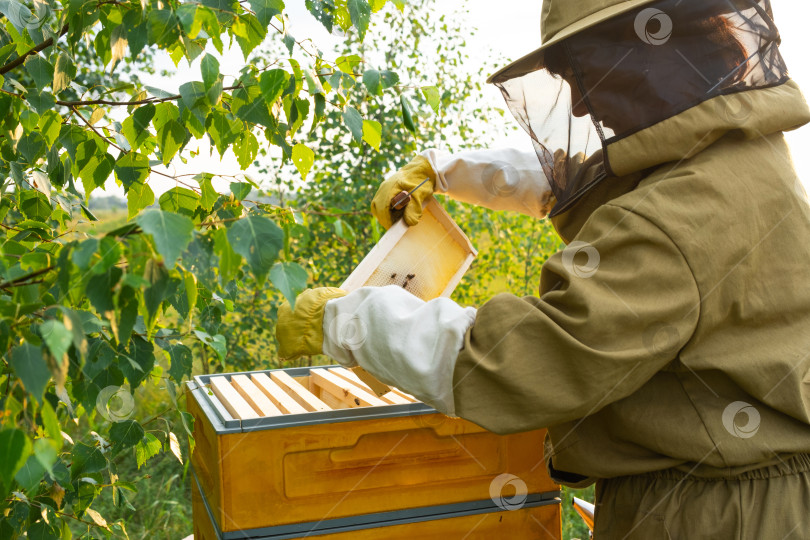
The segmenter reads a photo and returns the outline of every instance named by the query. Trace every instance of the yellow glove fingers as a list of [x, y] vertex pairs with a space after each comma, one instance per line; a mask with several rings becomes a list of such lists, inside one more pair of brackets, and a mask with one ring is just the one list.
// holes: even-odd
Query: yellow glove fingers
[[383, 201], [378, 201], [376, 197], [372, 202], [371, 209], [371, 213], [386, 230], [392, 226], [392, 220], [390, 212], [390, 202], [388, 207], [383, 206], [381, 209], [379, 204]]
[[282, 359], [293, 360], [302, 356], [314, 355], [322, 353], [323, 339], [323, 317], [326, 303], [332, 299], [345, 296], [346, 292], [340, 289], [331, 287], [323, 287], [304, 291], [296, 300], [294, 310], [286, 301], [279, 309], [275, 335], [279, 345], [279, 355]]
[[402, 191], [410, 192], [427, 178], [431, 179], [416, 190], [411, 196], [411, 200], [405, 212], [406, 222], [410, 225], [416, 224], [421, 216], [422, 202], [431, 195], [435, 189], [436, 175], [427, 159], [422, 156], [417, 156], [409, 163], [392, 175], [381, 184], [372, 202], [371, 211], [385, 229], [391, 228], [393, 221], [391, 213], [391, 201]]

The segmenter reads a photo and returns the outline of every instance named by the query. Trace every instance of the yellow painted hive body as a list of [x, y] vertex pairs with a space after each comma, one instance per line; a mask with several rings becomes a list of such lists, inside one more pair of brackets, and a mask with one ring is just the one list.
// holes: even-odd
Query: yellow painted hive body
[[[195, 539], [328, 537], [333, 538], [460, 538], [474, 529], [473, 539], [501, 533], [521, 538], [561, 538], [559, 487], [547, 476], [542, 455], [544, 430], [499, 436], [467, 421], [445, 417], [397, 389], [377, 399], [347, 370], [338, 366], [196, 377], [187, 387], [187, 408], [194, 418], [196, 446], [192, 456], [195, 496]], [[515, 475], [524, 484], [531, 504], [506, 513], [491, 500], [490, 486], [503, 474]], [[306, 411], [290, 414], [279, 399], [274, 404], [277, 413], [264, 408], [268, 404], [243, 397], [261, 391], [258, 380], [273, 382]], [[256, 386], [241, 393], [234, 388], [251, 383]], [[309, 534], [288, 535], [303, 526]], [[235, 392], [227, 391], [222, 385], [230, 385]], [[503, 496], [512, 496], [507, 486]], [[398, 517], [407, 514], [411, 522]], [[456, 507], [470, 508], [460, 513]]]

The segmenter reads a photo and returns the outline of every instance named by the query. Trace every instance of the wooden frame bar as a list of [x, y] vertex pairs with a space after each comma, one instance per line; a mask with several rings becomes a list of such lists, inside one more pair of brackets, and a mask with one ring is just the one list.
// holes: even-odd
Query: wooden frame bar
[[256, 412], [265, 417], [270, 416], [277, 416], [284, 413], [272, 403], [270, 399], [245, 375], [233, 375], [231, 379], [231, 384]]
[[[328, 371], [333, 374], [354, 384], [364, 390], [373, 394], [373, 390], [351, 371], [345, 368], [339, 367], [341, 368], [329, 368]], [[378, 397], [384, 401], [391, 404], [404, 404], [411, 403], [411, 401], [397, 394], [391, 389], [390, 391]]]
[[333, 374], [324, 369], [311, 369], [310, 374], [312, 382], [345, 403], [350, 407], [372, 406], [387, 405], [385, 401], [362, 389], [348, 381]]
[[234, 418], [242, 420], [247, 419], [259, 418], [258, 414], [242, 397], [230, 383], [224, 375], [219, 377], [211, 377], [210, 382], [212, 391], [226, 409]]
[[275, 371], [270, 374], [272, 381], [279, 385], [286, 391], [302, 406], [309, 411], [327, 411], [332, 409], [325, 403], [288, 374], [281, 371]]
[[308, 412], [308, 410], [298, 403], [294, 398], [275, 383], [264, 373], [254, 373], [251, 377], [253, 382], [266, 397], [285, 414], [296, 414]]

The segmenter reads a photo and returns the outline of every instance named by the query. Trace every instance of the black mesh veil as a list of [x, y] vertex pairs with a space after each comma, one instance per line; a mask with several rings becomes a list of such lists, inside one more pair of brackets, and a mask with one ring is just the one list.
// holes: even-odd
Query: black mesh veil
[[787, 81], [787, 70], [778, 48], [780, 40], [773, 18], [769, 0], [665, 0], [650, 3], [600, 23], [538, 53], [535, 70], [506, 80], [496, 77], [493, 82], [500, 88], [508, 106], [520, 124], [530, 134], [539, 159], [557, 200], [552, 216], [569, 208], [587, 191], [610, 174], [610, 167], [603, 157], [606, 146], [718, 95], [777, 85]]

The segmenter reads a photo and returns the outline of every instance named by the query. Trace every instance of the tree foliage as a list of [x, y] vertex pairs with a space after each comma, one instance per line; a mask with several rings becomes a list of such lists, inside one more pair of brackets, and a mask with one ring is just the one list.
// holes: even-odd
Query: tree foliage
[[[465, 28], [452, 17], [431, 17], [429, 0], [306, 0], [305, 7], [327, 31], [346, 35], [341, 51], [330, 57], [305, 37], [291, 35], [287, 8], [282, 0], [216, 0], [147, 2], [132, 0], [0, 0], [0, 353], [0, 537], [68, 538], [73, 534], [102, 537], [127, 535], [123, 519], [139, 486], [132, 474], [162, 452], [185, 464], [193, 444], [191, 419], [177, 402], [181, 383], [195, 373], [276, 367], [272, 333], [278, 305], [312, 284], [338, 285], [382, 233], [366, 210], [378, 182], [425, 145], [440, 145], [451, 151], [487, 144], [489, 125], [500, 129], [499, 118], [478, 103], [482, 76], [466, 69]], [[479, 302], [496, 289], [532, 292], [542, 258], [558, 244], [546, 225], [523, 218], [482, 212], [447, 201], [451, 210], [483, 250], [457, 296], [462, 302]], [[164, 166], [193, 157], [192, 142], [207, 138], [220, 157], [232, 151], [243, 171], [257, 162], [269, 185], [243, 173], [232, 176], [228, 191], [215, 191], [211, 172], [171, 177]], [[137, 72], [149, 72], [156, 52], [199, 66], [199, 76], [171, 92], [141, 84]], [[126, 194], [126, 220], [115, 225], [99, 222], [88, 205], [90, 196], [114, 184]], [[246, 61], [236, 77], [224, 76], [216, 54], [233, 45]], [[176, 186], [156, 197], [152, 179], [169, 176]], [[143, 416], [145, 399], [160, 403]], [[428, 44], [434, 55], [416, 54]]]

